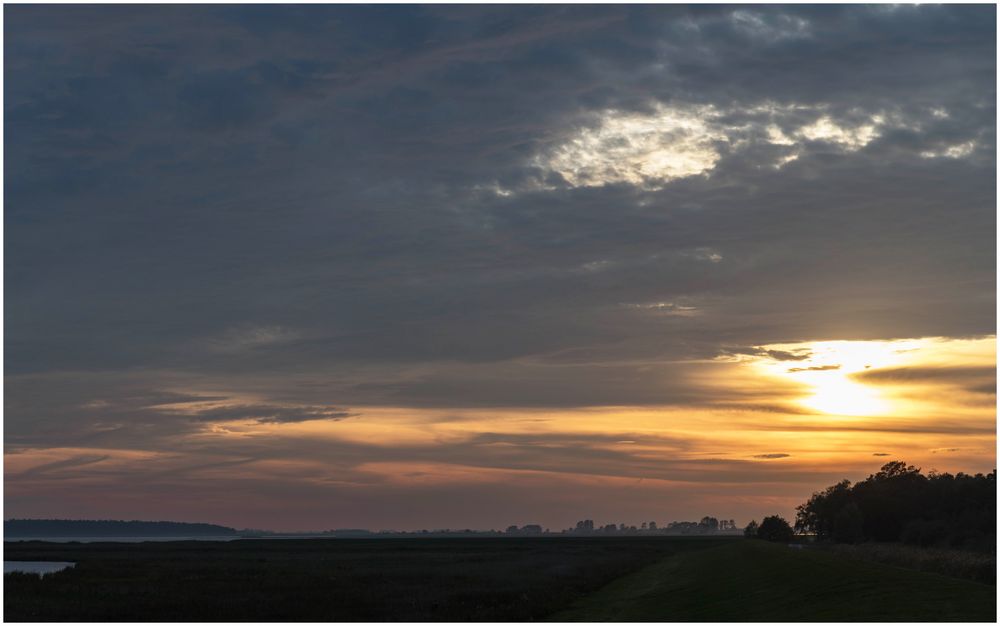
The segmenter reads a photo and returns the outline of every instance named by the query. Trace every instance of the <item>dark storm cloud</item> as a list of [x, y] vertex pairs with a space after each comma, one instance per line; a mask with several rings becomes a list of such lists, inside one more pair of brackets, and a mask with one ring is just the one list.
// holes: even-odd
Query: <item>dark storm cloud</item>
[[[220, 411], [271, 422], [346, 418], [342, 405], [488, 406], [709, 403], [677, 362], [728, 353], [800, 362], [809, 356], [752, 347], [803, 340], [982, 335], [995, 332], [995, 8], [990, 6], [686, 7], [218, 7], [212, 6], [74, 7], [9, 6], [5, 34], [6, 369], [50, 387], [72, 372], [116, 382], [106, 411], [97, 405], [24, 419], [9, 410], [31, 404], [19, 383], [8, 388], [8, 441], [128, 429], [189, 429], [193, 421], [141, 411], [165, 385], [163, 371], [189, 381], [269, 380], [266, 400], [194, 415], [209, 422]], [[574, 183], [550, 158], [585, 129], [597, 129], [614, 116], [654, 116], [659, 110], [701, 112], [693, 149], [716, 154], [706, 172], [645, 186], [618, 179], [590, 186]], [[96, 401], [85, 387], [72, 385], [57, 392], [69, 407]], [[795, 145], [771, 141], [779, 131]]]

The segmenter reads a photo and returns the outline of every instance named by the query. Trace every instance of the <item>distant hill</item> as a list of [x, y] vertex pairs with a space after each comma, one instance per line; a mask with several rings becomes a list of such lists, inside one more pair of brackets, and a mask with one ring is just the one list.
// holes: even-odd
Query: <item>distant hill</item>
[[236, 529], [213, 524], [161, 521], [87, 520], [29, 519], [12, 519], [4, 521], [4, 537], [148, 537], [167, 536], [176, 537], [237, 535]]

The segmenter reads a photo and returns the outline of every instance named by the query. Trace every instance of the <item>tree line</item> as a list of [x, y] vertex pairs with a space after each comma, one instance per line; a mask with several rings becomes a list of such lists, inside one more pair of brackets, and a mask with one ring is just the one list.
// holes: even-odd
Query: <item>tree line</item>
[[931, 472], [925, 475], [918, 469], [899, 460], [884, 465], [878, 472], [855, 484], [844, 480], [812, 495], [808, 501], [797, 507], [795, 529], [800, 532], [815, 533], [818, 539], [842, 543], [858, 543], [867, 541], [898, 542], [915, 545], [987, 550], [996, 549], [996, 470], [988, 474], [955, 474]]
[[[711, 516], [705, 516], [699, 521], [672, 521], [663, 526], [658, 526], [656, 521], [644, 522], [640, 526], [628, 525], [624, 523], [618, 524], [595, 525], [593, 520], [581, 520], [577, 522], [575, 527], [563, 530], [561, 534], [582, 534], [586, 535], [599, 534], [659, 534], [664, 535], [713, 534], [721, 532], [726, 533], [738, 532], [738, 528], [734, 520], [719, 519]], [[512, 530], [519, 532], [516, 526], [507, 529], [509, 534]]]
[[4, 520], [4, 537], [80, 537], [137, 536], [208, 536], [235, 535], [237, 531], [232, 528], [213, 524], [164, 521], [112, 520], [19, 519]]

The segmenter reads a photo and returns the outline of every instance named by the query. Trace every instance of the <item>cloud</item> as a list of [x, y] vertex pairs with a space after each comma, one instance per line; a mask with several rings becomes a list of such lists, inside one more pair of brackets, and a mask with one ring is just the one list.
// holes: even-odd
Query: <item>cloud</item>
[[[10, 362], [19, 371], [146, 367], [222, 372], [295, 368], [349, 370], [361, 360], [405, 367], [416, 361], [500, 362], [570, 350], [605, 351], [660, 335], [663, 316], [676, 319], [658, 348], [660, 359], [713, 356], [720, 344], [747, 345], [806, 339], [989, 332], [993, 253], [989, 238], [994, 190], [988, 186], [991, 113], [970, 104], [983, 74], [980, 51], [991, 43], [968, 12], [932, 7], [892, 18], [873, 11], [732, 10], [636, 9], [556, 9], [504, 14], [474, 10], [452, 20], [418, 9], [413, 27], [373, 11], [313, 8], [276, 16], [208, 8], [74, 12], [103, 24], [107, 36], [91, 48], [76, 25], [43, 10], [21, 10], [11, 43], [11, 187]], [[592, 167], [597, 182], [602, 168], [618, 168], [617, 184], [567, 184], [544, 161], [589, 132], [643, 161], [627, 157]], [[689, 142], [715, 152], [709, 176], [642, 173], [645, 156]], [[887, 48], [879, 66], [861, 74], [837, 52], [877, 45], [887, 27], [913, 43], [909, 57]], [[73, 188], [80, 206], [100, 207], [101, 233], [92, 230], [86, 210], [40, 221], [18, 218], [59, 210], [56, 198]], [[65, 51], [87, 50], [91, 64], [64, 53], [61, 64], [40, 57], [16, 35], [60, 40]], [[698, 311], [685, 319], [680, 307], [643, 321], [614, 303], [670, 303]], [[934, 164], [919, 153], [974, 140], [983, 145], [967, 157]], [[773, 45], [747, 34], [748, 23], [794, 33], [806, 22], [808, 34]], [[358, 26], [347, 40], [323, 38], [319, 34], [338, 20]], [[240, 100], [231, 115], [211, 113], [219, 88]], [[136, 24], [162, 24], [159, 36], [135, 49]], [[792, 52], [804, 68], [775, 75], [774, 60]], [[863, 226], [869, 218], [892, 226], [876, 242]], [[934, 53], [917, 45], [940, 36], [957, 43]], [[918, 274], [938, 289], [928, 302], [914, 278]], [[836, 263], [814, 252], [841, 241]], [[867, 125], [880, 130], [862, 146], [853, 139]], [[66, 89], [51, 91], [38, 79], [41, 70]], [[60, 299], [73, 298], [83, 315], [69, 316]], [[796, 154], [779, 172], [760, 168]], [[350, 44], [359, 51], [345, 64], [340, 49]], [[90, 232], [100, 241], [86, 243], [69, 235]], [[253, 329], [283, 329], [288, 335], [259, 335]], [[135, 227], [135, 207], [141, 205], [145, 228]], [[388, 57], [378, 42], [403, 45]], [[108, 95], [124, 94], [115, 107], [103, 106]], [[888, 198], [873, 210], [862, 198]], [[482, 193], [493, 185], [512, 194]]]
[[194, 411], [190, 419], [201, 422], [253, 421], [264, 424], [276, 424], [301, 422], [315, 420], [340, 420], [358, 415], [347, 410], [335, 407], [313, 406], [238, 405], [232, 405]]
[[938, 150], [927, 150], [920, 153], [921, 156], [927, 158], [947, 158], [956, 159], [970, 156], [975, 150], [978, 144], [974, 141], [967, 141], [962, 143], [950, 145]]
[[791, 456], [790, 454], [782, 453], [767, 453], [754, 455], [752, 458], [759, 459], [772, 459], [787, 458]]
[[797, 372], [810, 371], [829, 371], [838, 370], [842, 367], [839, 365], [825, 365], [821, 366], [815, 366], [800, 368], [789, 368], [787, 372], [793, 373]]
[[663, 184], [675, 179], [701, 174], [713, 169], [720, 156], [713, 146], [715, 142], [727, 140], [725, 135], [711, 129], [706, 122], [713, 113], [711, 109], [695, 108], [691, 110], [674, 109], [658, 104], [650, 114], [642, 115], [611, 110], [600, 113], [596, 128], [585, 128], [552, 149], [551, 153], [537, 160], [538, 166], [555, 173], [573, 187], [625, 183], [636, 185]]
[[908, 367], [869, 369], [850, 375], [854, 379], [868, 384], [881, 385], [946, 385], [962, 387], [969, 392], [988, 395], [996, 393], [996, 368], [991, 366], [913, 366]]
[[[804, 154], [810, 143], [822, 143], [850, 153], [861, 150], [887, 132], [921, 124], [897, 112], [852, 110], [844, 113], [844, 119], [832, 118], [827, 106], [796, 103], [782, 104], [766, 100], [748, 105], [723, 108], [712, 105], [668, 106], [654, 101], [646, 112], [607, 110], [592, 114], [592, 120], [584, 120], [582, 128], [534, 159], [534, 165], [558, 178], [548, 177], [550, 191], [555, 180], [560, 180], [573, 187], [589, 187], [613, 184], [628, 184], [647, 189], [657, 189], [677, 179], [700, 175], [710, 175], [725, 153], [728, 158], [738, 158], [744, 152], [756, 147], [770, 148], [754, 153], [758, 160], [770, 157], [771, 165], [780, 168]], [[968, 157], [972, 152], [973, 141], [958, 147], [949, 147], [940, 154], [954, 158]], [[498, 195], [510, 196], [513, 191], [495, 186]]]
[[218, 337], [211, 338], [207, 341], [208, 349], [223, 353], [234, 353], [263, 348], [293, 341], [300, 338], [299, 334], [292, 330], [278, 326], [250, 326], [248, 327], [230, 329]]
[[651, 312], [663, 315], [686, 316], [693, 316], [698, 314], [697, 307], [678, 304], [670, 302], [652, 302], [648, 303], [625, 303], [620, 306], [632, 309]]
[[772, 42], [786, 39], [807, 38], [812, 36], [810, 22], [802, 18], [790, 15], [759, 13], [740, 9], [730, 14], [730, 18], [737, 29], [743, 32], [753, 39]]
[[63, 470], [99, 463], [110, 458], [110, 455], [79, 455], [66, 459], [42, 464], [34, 466], [25, 471], [18, 474], [19, 477], [24, 478], [35, 477]]
[[812, 353], [807, 350], [793, 352], [755, 347], [726, 347], [722, 351], [726, 354], [754, 356], [763, 357], [779, 361], [805, 361], [812, 357]]

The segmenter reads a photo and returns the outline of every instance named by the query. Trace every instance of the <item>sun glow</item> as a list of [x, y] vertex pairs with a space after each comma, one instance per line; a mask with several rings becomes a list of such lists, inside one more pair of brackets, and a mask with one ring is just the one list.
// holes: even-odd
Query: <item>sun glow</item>
[[800, 365], [787, 368], [786, 373], [813, 387], [812, 394], [800, 402], [806, 407], [827, 414], [854, 416], [883, 414], [892, 410], [893, 406], [883, 390], [854, 381], [850, 375], [872, 368], [890, 367], [899, 364], [903, 355], [918, 347], [917, 342], [861, 342], [839, 341], [812, 344], [809, 357]]
[[800, 402], [805, 407], [829, 414], [855, 416], [881, 414], [891, 410], [891, 403], [875, 389], [850, 381], [842, 374], [826, 372], [815, 377], [820, 379], [809, 383], [814, 386], [813, 394]]
[[864, 381], [865, 372], [930, 365], [947, 366], [969, 363], [969, 358], [989, 364], [992, 360], [994, 340], [946, 341], [931, 338], [899, 341], [831, 341], [800, 344], [776, 344], [761, 347], [754, 364], [768, 375], [793, 380], [806, 386], [807, 390], [798, 403], [806, 409], [830, 415], [867, 416], [907, 413], [916, 405], [893, 384], [869, 384]]

